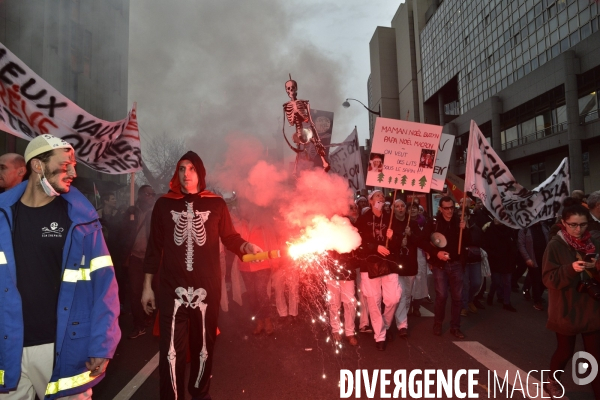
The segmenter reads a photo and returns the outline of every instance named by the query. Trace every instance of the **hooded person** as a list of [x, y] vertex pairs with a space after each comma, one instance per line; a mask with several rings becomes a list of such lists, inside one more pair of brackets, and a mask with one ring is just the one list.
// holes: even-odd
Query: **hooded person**
[[[235, 230], [224, 198], [206, 190], [206, 172], [202, 160], [196, 153], [188, 151], [179, 161], [169, 187], [169, 192], [158, 199], [152, 212], [150, 234], [144, 262], [145, 277], [142, 301], [146, 313], [152, 313], [157, 303], [160, 309], [160, 360], [159, 367], [161, 399], [185, 399], [184, 379], [186, 356], [189, 342], [191, 362], [188, 390], [193, 399], [208, 399], [215, 339], [217, 334], [217, 324], [221, 294], [221, 278], [219, 240], [228, 249], [241, 258], [243, 254], [255, 254], [262, 251], [259, 247], [243, 239]], [[152, 278], [161, 266], [157, 302], [152, 289]]]

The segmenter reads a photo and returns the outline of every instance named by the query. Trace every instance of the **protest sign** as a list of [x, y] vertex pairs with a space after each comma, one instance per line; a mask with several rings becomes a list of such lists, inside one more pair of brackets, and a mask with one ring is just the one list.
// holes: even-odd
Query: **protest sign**
[[563, 159], [557, 170], [545, 181], [533, 190], [528, 190], [519, 185], [509, 170], [489, 144], [474, 121], [471, 121], [471, 125], [465, 177], [465, 190], [480, 198], [492, 215], [506, 225], [515, 228], [523, 228], [528, 227], [539, 221], [554, 218], [565, 198], [569, 196], [569, 172], [567, 158]]
[[0, 129], [25, 140], [30, 140], [42, 134], [50, 134], [63, 139], [73, 145], [78, 161], [97, 171], [109, 174], [120, 174], [138, 171], [142, 169], [141, 151], [135, 104], [125, 119], [114, 122], [109, 122], [96, 118], [82, 109], [63, 95], [41, 78], [4, 46], [0, 43]]
[[331, 171], [347, 179], [349, 188], [354, 191], [365, 189], [365, 185], [364, 174], [362, 165], [358, 140], [358, 136], [356, 128], [352, 132], [336, 150], [331, 152], [329, 156], [329, 160], [331, 167]]
[[432, 178], [431, 189], [442, 191], [444, 187], [444, 182], [448, 169], [448, 165], [451, 157], [455, 136], [443, 133], [438, 146], [438, 150], [435, 164]]
[[441, 135], [442, 127], [440, 126], [383, 118], [377, 118], [376, 122], [367, 175], [366, 184], [370, 186], [378, 186], [396, 189], [405, 189], [419, 192], [428, 193], [430, 189], [437, 151]]

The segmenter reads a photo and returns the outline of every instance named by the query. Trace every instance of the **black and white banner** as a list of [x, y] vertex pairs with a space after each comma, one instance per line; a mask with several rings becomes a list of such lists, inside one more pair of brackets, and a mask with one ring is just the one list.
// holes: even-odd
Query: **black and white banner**
[[365, 189], [365, 178], [360, 153], [357, 130], [356, 127], [353, 131], [335, 151], [330, 152], [329, 159], [331, 167], [331, 171], [347, 179], [349, 188], [354, 191]]
[[470, 134], [465, 177], [465, 190], [480, 198], [492, 215], [503, 223], [513, 228], [523, 228], [528, 227], [539, 221], [554, 218], [559, 210], [564, 199], [569, 196], [569, 170], [567, 157], [563, 160], [555, 172], [539, 186], [532, 190], [528, 190], [519, 185], [509, 170], [489, 144], [474, 121], [471, 121]]
[[142, 169], [141, 151], [135, 103], [125, 119], [114, 122], [104, 121], [89, 114], [63, 95], [41, 78], [4, 46], [0, 42], [0, 129], [25, 140], [30, 140], [42, 134], [50, 134], [63, 139], [73, 145], [78, 161], [99, 172], [110, 174], [120, 174], [138, 171]]

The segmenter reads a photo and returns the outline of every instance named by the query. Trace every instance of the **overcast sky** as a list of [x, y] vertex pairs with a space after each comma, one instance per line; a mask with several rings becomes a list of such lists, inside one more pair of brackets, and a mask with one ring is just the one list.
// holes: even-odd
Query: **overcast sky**
[[[311, 11], [302, 17], [303, 23], [297, 25], [297, 29], [304, 29], [307, 34], [306, 39], [346, 66], [346, 71], [341, 102], [347, 97], [355, 98], [368, 105], [367, 86], [367, 80], [370, 72], [369, 43], [376, 27], [381, 26], [389, 27], [392, 19], [402, 1], [394, 0], [352, 0], [338, 1], [307, 0], [293, 2], [298, 6], [303, 2]], [[362, 142], [369, 136], [368, 129], [368, 112], [356, 102], [351, 102], [351, 107], [347, 109], [342, 108], [336, 112], [334, 127], [338, 123], [345, 128], [350, 130], [356, 125]], [[338, 135], [337, 139], [342, 141], [349, 132], [338, 131], [333, 135]]]
[[[352, 97], [368, 103], [366, 84], [370, 69], [368, 45], [376, 26], [389, 26], [400, 2], [379, 0], [293, 0], [284, 2], [279, 0], [181, 0], [169, 2], [158, 0], [130, 0], [129, 100], [138, 102], [138, 117], [143, 138], [164, 132], [185, 136], [193, 149], [211, 149], [211, 156], [224, 151], [224, 137], [233, 131], [255, 135], [266, 142], [282, 129], [282, 104], [288, 101], [284, 87], [289, 72], [299, 84], [298, 98], [310, 100], [312, 108], [335, 112], [333, 141], [342, 141], [357, 125], [362, 144], [368, 136], [368, 112], [355, 102], [347, 110], [340, 106], [346, 97]], [[291, 133], [291, 128], [286, 125], [286, 132]]]

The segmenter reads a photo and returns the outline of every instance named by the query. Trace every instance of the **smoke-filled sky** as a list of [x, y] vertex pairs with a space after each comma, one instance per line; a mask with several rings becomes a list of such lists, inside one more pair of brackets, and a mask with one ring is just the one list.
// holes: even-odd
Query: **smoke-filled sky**
[[341, 108], [341, 104], [347, 96], [367, 102], [366, 82], [370, 71], [368, 44], [377, 25], [388, 26], [399, 5], [399, 1], [365, 0], [294, 0], [285, 2], [278, 0], [180, 0], [173, 2], [154, 0], [130, 0], [130, 16], [129, 101], [138, 101], [138, 115], [143, 141], [150, 136], [166, 132], [188, 138], [188, 145], [202, 156], [209, 168], [219, 163], [226, 150], [225, 137], [231, 133], [243, 133], [258, 137], [265, 145], [273, 142], [273, 135], [280, 135], [283, 120], [282, 104], [289, 100], [283, 88], [289, 72], [299, 84], [298, 98], [309, 99], [312, 108], [335, 112], [333, 141], [342, 141], [357, 124], [361, 143], [368, 135], [368, 114], [357, 102], [348, 109]]

